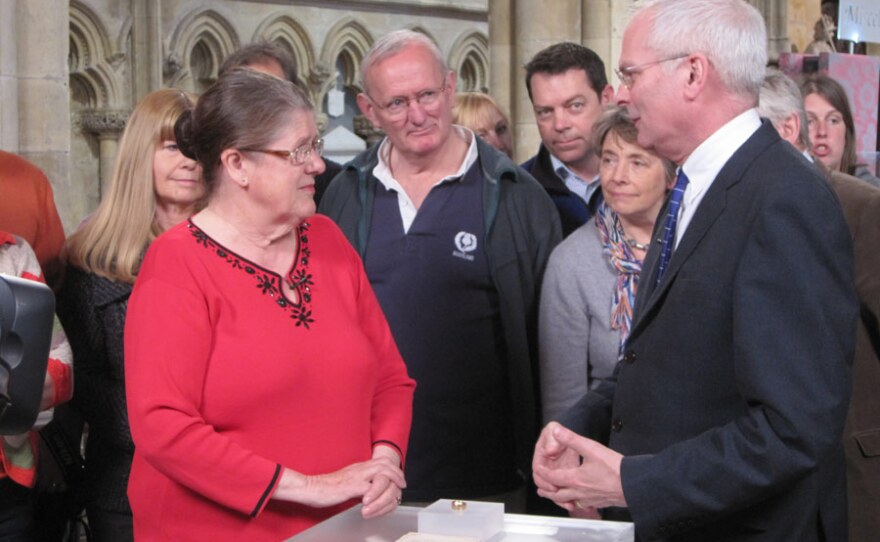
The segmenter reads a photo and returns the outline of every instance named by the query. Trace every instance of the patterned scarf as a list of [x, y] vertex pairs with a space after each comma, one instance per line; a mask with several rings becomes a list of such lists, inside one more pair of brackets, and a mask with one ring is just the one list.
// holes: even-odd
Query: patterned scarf
[[611, 328], [620, 330], [619, 353], [623, 353], [630, 330], [636, 292], [642, 265], [642, 261], [635, 257], [630, 246], [626, 241], [623, 230], [617, 215], [604, 201], [597, 210], [595, 221], [603, 246], [603, 252], [608, 258], [618, 273], [611, 309]]

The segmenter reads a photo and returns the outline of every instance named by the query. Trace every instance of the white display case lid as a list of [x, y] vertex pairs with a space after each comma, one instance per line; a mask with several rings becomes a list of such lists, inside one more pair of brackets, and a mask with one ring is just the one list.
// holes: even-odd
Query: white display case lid
[[[505, 514], [504, 531], [493, 537], [489, 542], [632, 542], [634, 538], [634, 527], [631, 523], [515, 514]], [[418, 513], [422, 508], [406, 506], [400, 506], [393, 512], [383, 517], [367, 520], [361, 517], [360, 506], [355, 506], [289, 539], [290, 542], [394, 542], [407, 533], [417, 531]]]

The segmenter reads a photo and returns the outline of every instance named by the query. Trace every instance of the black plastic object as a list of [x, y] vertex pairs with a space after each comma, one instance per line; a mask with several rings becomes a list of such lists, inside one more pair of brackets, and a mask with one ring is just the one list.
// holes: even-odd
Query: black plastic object
[[33, 425], [39, 410], [51, 342], [55, 303], [54, 293], [45, 285], [37, 282], [0, 274], [0, 434], [16, 434], [28, 431]]

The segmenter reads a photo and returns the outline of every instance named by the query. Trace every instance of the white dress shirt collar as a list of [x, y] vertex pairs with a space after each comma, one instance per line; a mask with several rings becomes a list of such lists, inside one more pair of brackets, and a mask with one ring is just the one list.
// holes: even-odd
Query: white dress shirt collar
[[682, 237], [704, 196], [721, 170], [732, 156], [761, 126], [761, 121], [756, 109], [749, 109], [731, 120], [706, 139], [695, 149], [681, 166], [688, 178], [689, 182], [684, 194], [676, 229], [676, 246]]

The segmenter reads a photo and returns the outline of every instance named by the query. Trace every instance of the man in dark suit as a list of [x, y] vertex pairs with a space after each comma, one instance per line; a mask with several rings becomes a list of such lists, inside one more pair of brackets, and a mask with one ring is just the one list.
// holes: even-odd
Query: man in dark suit
[[782, 138], [792, 144], [823, 172], [839, 199], [853, 239], [855, 262], [855, 283], [860, 305], [860, 313], [853, 366], [853, 390], [843, 438], [847, 463], [848, 522], [850, 541], [872, 540], [880, 531], [880, 393], [880, 317], [880, 190], [856, 177], [837, 171], [831, 171], [809, 154], [810, 142], [802, 93], [797, 84], [779, 70], [768, 69], [760, 94], [759, 114], [772, 122]]
[[766, 62], [766, 32], [761, 14], [744, 0], [645, 0], [637, 4], [624, 35], [620, 60], [618, 101], [627, 107], [639, 130], [639, 143], [682, 165], [679, 178], [662, 212], [642, 273], [631, 334], [614, 375], [543, 431], [532, 462], [540, 494], [568, 509], [611, 506], [610, 517], [627, 507], [639, 540], [714, 541], [846, 540], [846, 525], [826, 525], [825, 517], [840, 517], [846, 504], [841, 436], [847, 407], [857, 314], [850, 235], [836, 199], [822, 176], [755, 111]]

